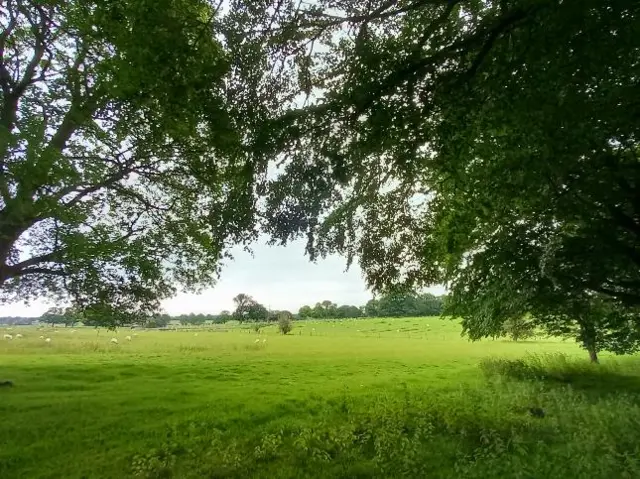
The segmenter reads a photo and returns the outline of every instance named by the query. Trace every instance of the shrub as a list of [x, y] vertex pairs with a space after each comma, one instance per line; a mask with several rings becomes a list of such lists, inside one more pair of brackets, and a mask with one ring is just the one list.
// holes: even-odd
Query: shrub
[[292, 319], [287, 316], [283, 314], [281, 314], [278, 318], [278, 327], [280, 332], [285, 335], [289, 333], [293, 328], [293, 323]]

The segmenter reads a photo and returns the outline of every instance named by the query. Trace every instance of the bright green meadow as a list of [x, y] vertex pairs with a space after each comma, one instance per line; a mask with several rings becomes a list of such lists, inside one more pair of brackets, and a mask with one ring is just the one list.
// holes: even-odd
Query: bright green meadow
[[115, 478], [316, 477], [339, 478], [400, 477], [437, 478], [640, 478], [640, 361], [637, 356], [624, 358], [602, 355], [601, 365], [589, 365], [587, 354], [571, 341], [539, 338], [535, 341], [488, 340], [472, 343], [461, 337], [459, 322], [436, 318], [379, 319], [295, 322], [293, 333], [282, 337], [272, 325], [258, 332], [249, 327], [225, 325], [178, 331], [123, 330], [17, 327], [2, 333], [24, 336], [0, 342], [0, 380], [10, 379], [15, 385], [0, 388], [0, 478]]

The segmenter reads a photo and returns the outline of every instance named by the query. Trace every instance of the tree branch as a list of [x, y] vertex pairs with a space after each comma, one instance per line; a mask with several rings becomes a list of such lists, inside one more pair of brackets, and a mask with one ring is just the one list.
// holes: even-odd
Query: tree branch
[[17, 272], [8, 278], [9, 279], [23, 276], [28, 275], [41, 274], [39, 275], [62, 276], [66, 277], [70, 274], [62, 270], [58, 270], [49, 268], [39, 267], [32, 267], [34, 268], [29, 268], [21, 270]]
[[322, 24], [311, 24], [307, 26], [321, 26], [326, 27], [338, 25], [344, 23], [352, 23], [369, 22], [373, 20], [380, 20], [419, 9], [428, 5], [445, 5], [453, 2], [450, 0], [418, 0], [406, 6], [389, 11], [389, 9], [398, 3], [398, 0], [389, 0], [372, 12], [367, 14], [350, 16], [343, 17], [324, 13], [306, 12], [309, 16], [328, 20]]

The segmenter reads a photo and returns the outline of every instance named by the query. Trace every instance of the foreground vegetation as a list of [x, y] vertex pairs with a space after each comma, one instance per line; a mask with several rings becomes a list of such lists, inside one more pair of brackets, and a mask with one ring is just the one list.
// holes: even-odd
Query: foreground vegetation
[[[118, 344], [109, 343], [114, 334], [104, 330], [13, 328], [25, 337], [0, 343], [0, 376], [14, 381], [14, 387], [0, 389], [0, 478], [148, 477], [572, 477], [636, 477], [640, 476], [640, 379], [637, 358], [602, 357], [602, 365], [590, 365], [576, 344], [547, 338], [524, 342], [486, 341], [471, 343], [460, 337], [460, 324], [435, 318], [297, 322], [289, 336], [278, 335], [275, 324], [259, 332], [237, 325], [170, 331], [138, 331], [129, 343], [130, 329], [117, 332]], [[40, 336], [53, 338], [48, 345]]]

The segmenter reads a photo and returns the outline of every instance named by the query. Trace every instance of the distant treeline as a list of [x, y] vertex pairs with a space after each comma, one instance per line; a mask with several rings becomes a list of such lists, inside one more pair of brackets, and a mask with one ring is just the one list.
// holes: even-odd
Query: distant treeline
[[[405, 317], [436, 316], [442, 313], [445, 296], [437, 296], [427, 293], [386, 294], [377, 299], [369, 300], [365, 306], [340, 305], [328, 300], [317, 303], [314, 307], [306, 305], [300, 308], [297, 314], [284, 310], [270, 310], [246, 294], [240, 294], [234, 298], [236, 308], [233, 312], [224, 310], [218, 314], [197, 314], [193, 313], [173, 316], [166, 314], [158, 314], [135, 323], [141, 326], [151, 328], [164, 328], [177, 321], [182, 325], [198, 326], [206, 324], [222, 324], [233, 319], [242, 322], [275, 322], [282, 316], [295, 319], [341, 319], [367, 317]], [[81, 323], [86, 326], [107, 327], [113, 326], [113, 318], [96, 316], [89, 317], [71, 308], [53, 308], [38, 318], [28, 317], [0, 317], [0, 324], [15, 325], [30, 325], [37, 322], [70, 326]]]
[[38, 322], [41, 319], [38, 317], [23, 317], [9, 316], [7, 317], [0, 317], [0, 324], [9, 325], [31, 325]]
[[442, 314], [444, 296], [436, 296], [429, 293], [385, 294], [378, 299], [372, 299], [364, 306], [343, 305], [339, 306], [331, 301], [324, 301], [313, 306], [303, 306], [299, 311], [298, 316], [301, 320], [306, 318], [321, 319], [371, 317], [403, 317], [436, 316]]

